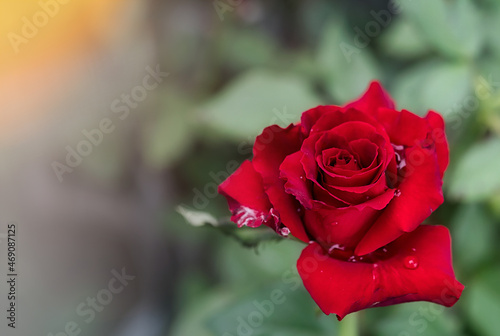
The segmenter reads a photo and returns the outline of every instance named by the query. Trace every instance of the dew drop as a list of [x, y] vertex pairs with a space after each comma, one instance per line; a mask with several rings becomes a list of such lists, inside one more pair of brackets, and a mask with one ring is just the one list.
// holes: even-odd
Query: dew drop
[[303, 179], [305, 177], [301, 176], [300, 175], [300, 179]]
[[332, 251], [336, 249], [343, 251], [345, 248], [345, 247], [339, 244], [334, 244], [329, 248], [328, 252], [330, 253], [334, 252]]
[[283, 227], [280, 231], [281, 235], [285, 237], [286, 237], [290, 234], [290, 230], [286, 227]]
[[397, 165], [399, 170], [400, 169], [401, 169], [405, 167], [406, 166], [406, 162], [405, 158], [403, 158], [399, 161], [401, 162]]
[[409, 256], [405, 258], [404, 262], [404, 266], [408, 269], [414, 269], [418, 268], [419, 264], [417, 257], [413, 256]]
[[404, 146], [403, 145], [399, 145], [391, 144], [392, 146], [395, 150], [399, 150], [400, 151], [404, 149]]
[[332, 222], [330, 224], [334, 226], [340, 224], [336, 221]]
[[385, 247], [381, 250], [385, 253], [387, 253], [388, 249], [387, 251], [387, 247], [386, 249]]
[[394, 196], [397, 197], [401, 196], [401, 191], [398, 189], [397, 188], [394, 192]]
[[410, 249], [414, 252], [416, 252], [416, 248], [414, 248]]

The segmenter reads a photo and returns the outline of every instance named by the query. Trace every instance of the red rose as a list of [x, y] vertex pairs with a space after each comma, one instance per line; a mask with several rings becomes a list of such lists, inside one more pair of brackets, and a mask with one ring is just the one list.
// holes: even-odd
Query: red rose
[[227, 198], [234, 222], [241, 226], [255, 227], [265, 224], [284, 236], [290, 234], [309, 244], [304, 250], [298, 261], [298, 270], [306, 288], [325, 314], [336, 313], [341, 320], [346, 314], [366, 308], [420, 300], [430, 301], [451, 307], [460, 297], [463, 287], [455, 278], [451, 263], [450, 238], [448, 230], [442, 226], [419, 225], [443, 202], [442, 177], [448, 163], [448, 149], [442, 117], [431, 110], [424, 119], [406, 110], [396, 111], [391, 99], [378, 83], [374, 82], [360, 99], [345, 106], [319, 106], [303, 113], [300, 123], [291, 125], [284, 129], [274, 125], [266, 128], [254, 144], [252, 161], [245, 161], [238, 170], [219, 186], [219, 192]]

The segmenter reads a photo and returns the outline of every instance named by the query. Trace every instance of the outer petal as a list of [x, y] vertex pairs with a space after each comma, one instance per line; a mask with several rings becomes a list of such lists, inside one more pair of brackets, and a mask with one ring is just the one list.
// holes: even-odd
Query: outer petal
[[405, 235], [388, 246], [385, 259], [372, 262], [354, 262], [338, 260], [328, 256], [317, 243], [313, 243], [304, 249], [297, 263], [298, 270], [306, 288], [325, 314], [335, 313], [340, 320], [347, 314], [367, 308], [416, 301], [427, 301], [436, 303], [446, 306], [452, 306], [460, 297], [464, 286], [456, 281], [451, 262], [451, 242], [448, 230], [444, 227], [423, 225], [413, 232]]
[[255, 171], [251, 162], [246, 159], [241, 166], [218, 187], [218, 192], [226, 197], [230, 209], [232, 213], [231, 220], [239, 225], [238, 227], [244, 226], [257, 227], [264, 223], [270, 219], [271, 204], [264, 190], [261, 176]]
[[339, 209], [325, 209], [305, 210], [305, 222], [312, 237], [326, 249], [333, 247], [344, 251], [350, 250], [351, 255], [356, 245], [376, 218], [380, 215], [380, 211], [369, 207], [359, 208], [353, 206]]
[[304, 170], [300, 161], [302, 157], [302, 152], [298, 151], [286, 157], [280, 167], [280, 176], [285, 182], [284, 187], [286, 192], [295, 196], [300, 203], [306, 208], [312, 208], [313, 206], [311, 189], [312, 191], [312, 182], [306, 179]]
[[292, 235], [301, 240], [308, 242], [309, 240], [300, 216], [298, 210], [301, 206], [296, 199], [285, 192], [284, 182], [280, 177], [280, 166], [286, 156], [299, 150], [302, 142], [302, 130], [301, 126], [291, 125], [285, 129], [275, 125], [266, 128], [261, 135], [258, 136], [253, 147], [254, 156], [253, 163], [255, 169], [262, 177], [264, 189], [273, 207], [277, 212], [281, 221], [290, 231]]
[[430, 129], [428, 122], [424, 119], [406, 110], [402, 110], [401, 112], [385, 108], [381, 108], [377, 110], [376, 115], [377, 120], [384, 126], [392, 143], [397, 145], [414, 146], [418, 144], [422, 140], [426, 139]]
[[358, 245], [355, 252], [358, 255], [363, 255], [372, 252], [396, 239], [405, 232], [411, 232], [431, 214], [435, 210], [443, 203], [442, 182], [435, 154], [431, 151], [416, 147], [406, 151], [407, 164], [402, 172], [405, 177], [399, 186], [395, 196], [389, 204]]
[[323, 115], [336, 112], [337, 111], [343, 111], [342, 107], [331, 105], [321, 105], [314, 108], [308, 110], [303, 113], [301, 117], [301, 124], [303, 133], [307, 136], [309, 135], [314, 125]]
[[373, 80], [370, 85], [366, 92], [357, 100], [350, 103], [345, 106], [345, 108], [354, 108], [374, 116], [379, 107], [383, 107], [391, 109], [395, 108], [394, 102], [390, 96], [383, 88], [379, 82]]
[[429, 111], [426, 117], [425, 117], [430, 125], [431, 129], [431, 137], [433, 141], [437, 155], [438, 159], [438, 163], [440, 168], [441, 175], [442, 177], [448, 165], [449, 161], [449, 150], [448, 143], [446, 138], [445, 129], [445, 124], [443, 119], [441, 115], [433, 111]]

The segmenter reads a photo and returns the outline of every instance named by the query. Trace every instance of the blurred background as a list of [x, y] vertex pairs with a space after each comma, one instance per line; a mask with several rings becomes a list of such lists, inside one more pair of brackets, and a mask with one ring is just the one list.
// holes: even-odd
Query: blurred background
[[[500, 43], [500, 2], [495, 0], [345, 1], [169, 0], [32, 0], [16, 1], [0, 0], [0, 309], [7, 310], [7, 226], [17, 224], [17, 327], [13, 330], [4, 316], [0, 320], [0, 335], [186, 336], [285, 335], [337, 335], [336, 318], [321, 315], [294, 272], [302, 246], [292, 241], [266, 241], [255, 247], [260, 230], [238, 232], [189, 225], [184, 216], [197, 224], [229, 216], [225, 200], [216, 194], [216, 186], [244, 160], [251, 158], [251, 145], [264, 126], [274, 124], [286, 125], [298, 120], [301, 112], [319, 104], [342, 104], [359, 96], [373, 78], [382, 81], [399, 106], [422, 116], [431, 108], [445, 116], [452, 160], [445, 179], [445, 202], [428, 221], [449, 226], [453, 239], [453, 255], [457, 277], [466, 287], [460, 301], [450, 310], [425, 302], [365, 310], [361, 315], [361, 335], [476, 335], [497, 336], [500, 329], [500, 261]], [[284, 291], [287, 300], [263, 320], [247, 324], [258, 303], [269, 298], [275, 288]]]

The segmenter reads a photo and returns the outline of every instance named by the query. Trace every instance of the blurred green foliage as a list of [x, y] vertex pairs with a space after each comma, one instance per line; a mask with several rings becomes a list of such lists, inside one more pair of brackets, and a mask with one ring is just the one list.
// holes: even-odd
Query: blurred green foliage
[[[458, 279], [466, 286], [461, 300], [450, 310], [428, 303], [416, 303], [367, 310], [361, 313], [363, 335], [476, 335], [497, 336], [500, 332], [500, 248], [498, 243], [500, 227], [500, 36], [500, 2], [493, 0], [401, 0], [397, 16], [390, 11], [392, 5], [386, 1], [317, 1], [245, 1], [225, 12], [221, 21], [211, 2], [192, 2], [193, 8], [210, 17], [209, 24], [195, 24], [178, 39], [179, 48], [174, 48], [165, 61], [176, 86], [168, 89], [157, 121], [147, 124], [145, 152], [151, 164], [160, 169], [168, 169], [175, 176], [176, 196], [174, 203], [196, 208], [195, 204], [204, 204], [200, 209], [216, 216], [228, 216], [225, 200], [215, 195], [213, 186], [230, 173], [228, 162], [250, 159], [253, 139], [267, 125], [275, 123], [283, 125], [297, 121], [302, 111], [320, 104], [343, 104], [361, 94], [372, 79], [380, 80], [396, 100], [398, 106], [423, 116], [430, 108], [439, 112], [446, 118], [451, 151], [451, 161], [445, 180], [445, 202], [428, 221], [448, 225], [453, 238], [454, 263]], [[172, 335], [237, 335], [238, 317], [246, 317], [254, 310], [253, 301], [268, 299], [273, 289], [282, 289], [287, 301], [253, 331], [252, 335], [336, 335], [336, 319], [317, 314], [317, 308], [301, 285], [292, 291], [282, 276], [294, 268], [302, 246], [292, 241], [267, 242], [255, 249], [246, 249], [213, 229], [188, 227], [181, 216], [168, 209], [167, 232], [184, 247], [179, 258], [181, 263], [195, 263], [181, 268], [177, 306]], [[193, 253], [203, 259], [188, 258], [183, 254]]]

